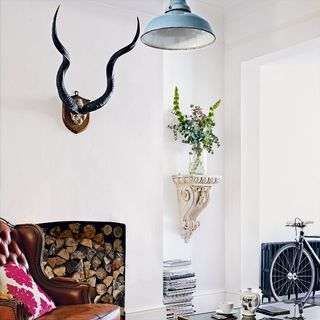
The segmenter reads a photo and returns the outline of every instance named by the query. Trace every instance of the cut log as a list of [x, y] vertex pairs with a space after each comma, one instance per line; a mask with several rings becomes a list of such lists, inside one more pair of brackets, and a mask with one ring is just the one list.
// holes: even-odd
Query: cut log
[[73, 274], [72, 277], [74, 279], [78, 281], [84, 281], [85, 279], [85, 277], [83, 273], [81, 272], [77, 272]]
[[96, 251], [97, 250], [100, 248], [101, 248], [101, 244], [96, 244], [98, 243], [93, 242], [93, 247]]
[[116, 226], [113, 231], [113, 235], [117, 238], [118, 238], [122, 237], [123, 233], [123, 231], [121, 227], [120, 226]]
[[105, 252], [101, 251], [97, 251], [96, 257], [97, 256], [102, 262], [104, 260], [105, 256]]
[[73, 236], [72, 232], [70, 230], [66, 229], [67, 230], [62, 231], [59, 236], [61, 238], [72, 238]]
[[[122, 267], [123, 265], [124, 264], [122, 259], [118, 258], [117, 258], [113, 260], [112, 265], [112, 270], [114, 271], [120, 269], [121, 265]], [[120, 271], [119, 272], [120, 274]]]
[[66, 267], [64, 266], [60, 266], [55, 268], [54, 267], [53, 272], [54, 274], [59, 277], [62, 277], [66, 275]]
[[97, 268], [101, 265], [102, 261], [96, 256], [91, 260], [91, 266], [93, 270], [97, 270]]
[[87, 225], [83, 228], [83, 232], [85, 236], [85, 237], [90, 239], [94, 237], [96, 234], [96, 229], [93, 225], [89, 224]]
[[113, 277], [115, 281], [116, 281], [118, 277], [120, 274], [119, 270], [115, 270], [114, 272], [113, 270]]
[[54, 277], [54, 274], [52, 268], [48, 265], [47, 265], [44, 270], [44, 271], [46, 275], [49, 279]]
[[111, 294], [106, 294], [102, 296], [100, 300], [105, 303], [108, 304], [112, 304], [113, 302], [113, 298]]
[[110, 286], [107, 291], [108, 293], [108, 294], [112, 295], [113, 291], [113, 287], [111, 286]]
[[122, 245], [122, 241], [120, 239], [116, 239], [113, 244], [113, 249], [116, 251], [122, 252], [123, 250]]
[[85, 237], [83, 233], [77, 233], [79, 234], [74, 234], [74, 238], [78, 243], [82, 241]]
[[119, 268], [119, 270], [120, 274], [124, 275], [125, 269], [125, 267], [123, 266]]
[[106, 273], [111, 273], [112, 271], [112, 263], [108, 264], [104, 264], [106, 265], [104, 266], [106, 271], [108, 272]]
[[45, 249], [43, 251], [43, 261], [47, 262], [46, 261], [48, 260], [48, 251], [49, 250]]
[[70, 260], [66, 261], [65, 266], [66, 264], [66, 271], [69, 276], [75, 272], [79, 272], [80, 273], [83, 269], [83, 265], [81, 260], [79, 260], [73, 259], [75, 260]]
[[66, 260], [69, 260], [70, 256], [69, 252], [65, 249], [61, 249], [57, 254], [57, 256], [58, 256]]
[[76, 251], [77, 247], [75, 246], [73, 247], [66, 247], [66, 249], [70, 254]]
[[107, 292], [107, 288], [105, 284], [101, 283], [100, 283], [96, 285], [96, 291], [98, 295], [102, 295], [106, 293]]
[[65, 263], [65, 259], [61, 258], [62, 257], [54, 256], [56, 257], [52, 257], [48, 258], [48, 265], [52, 268], [56, 267], [57, 266], [63, 265]]
[[72, 247], [76, 247], [78, 243], [77, 242], [74, 238], [67, 238], [65, 241], [65, 246], [70, 247], [68, 246]]
[[[118, 305], [124, 305], [124, 293], [122, 292], [118, 292], [117, 290], [116, 294], [116, 298], [114, 298], [114, 303]], [[115, 296], [114, 292], [113, 291], [113, 296]]]
[[56, 254], [56, 244], [54, 243], [52, 243], [49, 248], [48, 251], [48, 256], [52, 256]]
[[117, 281], [121, 284], [125, 284], [125, 280], [124, 276], [118, 276]]
[[102, 233], [98, 233], [100, 234], [96, 234], [92, 239], [94, 241], [98, 244], [101, 245], [104, 241], [104, 234]]
[[119, 286], [118, 289], [120, 292], [124, 293], [125, 291], [125, 284], [124, 286], [123, 284]]
[[94, 288], [96, 285], [96, 277], [94, 277], [96, 276], [92, 277], [88, 279], [87, 278], [87, 283], [92, 287]]
[[102, 296], [101, 295], [97, 295], [94, 299], [94, 303], [96, 304], [99, 303], [100, 300]]
[[55, 237], [56, 238], [58, 238], [61, 232], [61, 230], [60, 226], [58, 226], [53, 228], [49, 231], [50, 235], [51, 235]]
[[107, 276], [103, 281], [104, 284], [108, 287], [112, 284], [113, 280], [113, 277], [111, 276]]
[[105, 248], [105, 252], [108, 254], [111, 252], [113, 247], [111, 243], [105, 243], [104, 248]]
[[45, 243], [46, 245], [50, 245], [55, 242], [56, 238], [55, 237], [50, 235], [46, 235], [45, 238]]
[[98, 268], [96, 272], [96, 275], [99, 280], [103, 280], [107, 275], [107, 273], [105, 269], [103, 268]]
[[85, 274], [85, 276], [87, 279], [92, 277], [96, 275], [96, 271], [85, 268], [84, 270]]
[[79, 233], [80, 229], [80, 225], [82, 224], [79, 223], [71, 223], [73, 224], [69, 224], [69, 226], [68, 226], [71, 232], [75, 234], [78, 233]]
[[92, 240], [87, 238], [84, 238], [80, 243], [81, 245], [92, 248]]
[[60, 238], [59, 238], [55, 240], [56, 244], [56, 249], [60, 249], [64, 246], [65, 242], [65, 240]]
[[107, 236], [109, 236], [112, 232], [112, 227], [110, 225], [106, 224], [102, 229], [103, 233]]
[[85, 255], [82, 251], [79, 250], [75, 251], [75, 252], [71, 254], [71, 259], [81, 259], [85, 258]]

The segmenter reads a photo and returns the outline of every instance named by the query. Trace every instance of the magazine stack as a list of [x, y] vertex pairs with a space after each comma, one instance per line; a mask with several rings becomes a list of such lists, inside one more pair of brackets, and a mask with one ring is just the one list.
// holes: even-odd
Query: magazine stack
[[192, 314], [195, 312], [194, 307], [192, 303], [194, 293], [196, 289], [196, 280], [195, 275], [192, 269], [191, 260], [185, 260], [177, 259], [175, 260], [170, 260], [164, 261], [163, 267], [164, 269], [163, 277], [164, 283], [164, 304], [166, 305], [167, 315], [167, 319], [176, 320], [180, 316], [187, 316]]

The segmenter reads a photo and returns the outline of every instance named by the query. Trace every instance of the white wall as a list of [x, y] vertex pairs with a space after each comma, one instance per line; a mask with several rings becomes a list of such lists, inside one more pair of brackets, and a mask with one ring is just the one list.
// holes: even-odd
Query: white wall
[[[317, 223], [307, 231], [317, 233], [319, 218], [317, 190], [316, 185], [319, 177], [317, 164], [318, 152], [314, 145], [316, 137], [316, 127], [311, 125], [313, 120], [317, 115], [319, 88], [318, 82], [319, 74], [319, 60], [320, 38], [270, 54], [250, 60], [242, 64], [241, 87], [241, 129], [242, 139], [241, 150], [242, 154], [241, 207], [241, 242], [241, 283], [257, 288], [259, 284], [259, 275], [260, 243], [266, 241], [273, 241], [292, 240], [294, 235], [292, 230], [284, 227], [285, 222], [299, 216], [305, 220], [312, 219]], [[314, 131], [314, 135], [307, 134]], [[296, 150], [299, 143], [300, 149]], [[312, 175], [306, 173], [312, 171]]]
[[317, 146], [319, 141], [320, 133], [319, 121], [320, 117], [320, 49], [315, 46], [312, 50], [289, 57], [261, 67], [260, 78], [260, 161], [259, 169], [260, 173], [260, 242], [281, 241], [293, 240], [294, 232], [291, 228], [284, 228], [285, 223], [299, 217], [305, 220], [312, 220], [316, 223], [306, 229], [307, 234], [318, 234], [320, 227], [320, 207], [318, 186], [320, 185], [320, 150]]
[[[250, 153], [248, 148], [250, 144], [257, 148], [257, 141], [247, 129], [246, 125], [247, 120], [244, 113], [248, 111], [245, 98], [241, 97], [241, 93], [250, 90], [247, 83], [242, 82], [244, 78], [241, 72], [242, 68], [246, 68], [246, 72], [257, 73], [255, 65], [245, 66], [246, 61], [317, 38], [320, 34], [320, 2], [316, 0], [272, 1], [263, 0], [259, 1], [248, 0], [250, 1], [240, 1], [229, 8], [225, 15], [225, 44], [226, 48], [225, 55], [225, 137], [226, 141], [225, 158], [225, 184], [226, 242], [226, 288], [230, 295], [237, 293], [240, 289], [252, 284], [250, 269], [252, 262], [246, 249], [252, 245], [251, 239], [256, 239], [257, 234], [258, 220], [257, 216], [249, 217], [246, 213], [254, 208], [257, 203], [257, 198], [250, 196], [250, 192], [256, 187], [247, 176], [250, 169]], [[257, 89], [256, 85], [251, 83], [253, 90]], [[256, 285], [256, 276], [252, 281]], [[256, 164], [252, 169], [257, 170]]]
[[[162, 308], [162, 210], [163, 206], [162, 187], [163, 176], [162, 171], [162, 52], [148, 50], [139, 42], [133, 51], [119, 59], [115, 67], [115, 89], [107, 106], [92, 114], [89, 126], [85, 132], [75, 136], [64, 127], [61, 117], [61, 103], [57, 95], [55, 84], [55, 76], [62, 59], [51, 40], [51, 22], [56, 8], [61, 1], [29, 1], [3, 0], [1, 4], [1, 195], [0, 202], [1, 216], [14, 223], [71, 220], [119, 221], [127, 225], [126, 309], [128, 313], [147, 308]], [[69, 90], [78, 90], [82, 96], [92, 99], [99, 96], [105, 89], [105, 65], [111, 54], [132, 40], [136, 26], [136, 15], [140, 17], [143, 26], [152, 18], [151, 14], [120, 9], [99, 2], [83, 1], [63, 1], [58, 18], [58, 30], [61, 40], [71, 53], [71, 66], [67, 74], [66, 85]], [[162, 6], [154, 2], [155, 9], [162, 10]]]
[[[188, 150], [174, 141], [167, 127], [169, 119], [174, 85], [179, 85], [182, 96], [182, 104], [196, 103], [206, 108], [223, 96], [223, 12], [199, 1], [190, 1], [191, 8], [208, 19], [213, 24], [218, 41], [209, 48], [196, 51], [170, 54], [144, 46], [139, 42], [134, 50], [118, 60], [115, 69], [115, 90], [107, 106], [93, 113], [87, 131], [75, 136], [65, 128], [61, 119], [61, 103], [56, 93], [55, 76], [62, 58], [51, 41], [51, 24], [54, 12], [59, 2], [55, 0], [1, 0], [1, 106], [0, 147], [1, 155], [0, 204], [1, 216], [15, 223], [66, 220], [87, 220], [118, 221], [127, 224], [127, 254], [126, 309], [130, 319], [159, 319], [163, 316], [162, 293], [162, 257], [192, 257], [197, 275], [199, 292], [196, 302], [199, 310], [205, 309], [222, 299], [224, 287], [223, 185], [217, 185], [212, 201], [200, 218], [201, 226], [187, 246], [179, 236], [176, 190], [170, 175], [185, 171], [188, 158]], [[105, 63], [114, 51], [131, 41], [135, 31], [136, 15], [140, 17], [142, 29], [152, 17], [162, 12], [165, 5], [162, 1], [107, 1], [91, 0], [81, 1], [69, 0], [62, 3], [58, 18], [58, 30], [61, 40], [71, 53], [71, 66], [66, 77], [66, 85], [69, 90], [78, 90], [83, 97], [93, 99], [105, 90]], [[224, 105], [217, 112], [217, 135], [221, 138], [223, 146], [214, 157], [208, 158], [208, 173], [224, 175], [223, 152], [224, 147], [223, 130]]]
[[[197, 279], [197, 290], [194, 301], [197, 312], [212, 311], [224, 298], [224, 207], [223, 182], [213, 187], [211, 201], [208, 206], [199, 216], [200, 226], [193, 234], [187, 245], [179, 234], [180, 220], [176, 195], [176, 188], [172, 180], [172, 174], [188, 174], [188, 160], [189, 146], [174, 141], [172, 132], [164, 126], [164, 235], [164, 259], [182, 258], [191, 259]], [[174, 118], [171, 113], [172, 107], [174, 87], [178, 85], [180, 96], [180, 106], [184, 113], [190, 113], [190, 104], [200, 105], [206, 114], [210, 108], [219, 98], [223, 100], [223, 69], [224, 59], [223, 54], [224, 50], [223, 35], [223, 13], [221, 9], [196, 1], [187, 1], [194, 12], [206, 18], [211, 23], [218, 40], [211, 46], [196, 51], [174, 52], [165, 52], [163, 61], [164, 75], [164, 125], [174, 122]], [[215, 133], [220, 138], [222, 146], [212, 155], [207, 155], [207, 175], [224, 175], [224, 150], [225, 144], [223, 132], [224, 111], [225, 107], [223, 102], [216, 112], [216, 122]]]

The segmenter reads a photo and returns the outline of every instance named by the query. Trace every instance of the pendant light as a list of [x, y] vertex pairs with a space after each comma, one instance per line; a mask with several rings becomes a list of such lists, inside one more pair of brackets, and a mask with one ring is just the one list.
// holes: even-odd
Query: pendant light
[[144, 44], [154, 48], [170, 50], [180, 50], [195, 49], [207, 46], [211, 44], [215, 41], [215, 37], [208, 22], [196, 14], [191, 13], [191, 11], [185, 0], [170, 0], [170, 4], [163, 15], [161, 15], [153, 19], [147, 26], [144, 33], [141, 37], [141, 40]]

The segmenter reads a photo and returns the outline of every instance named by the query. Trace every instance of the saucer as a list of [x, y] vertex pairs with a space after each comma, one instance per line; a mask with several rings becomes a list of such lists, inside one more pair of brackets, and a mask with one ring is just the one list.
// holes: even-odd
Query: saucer
[[228, 315], [233, 315], [237, 313], [239, 311], [235, 310], [231, 310], [230, 312], [224, 312], [220, 309], [217, 309], [216, 312], [217, 314]]

